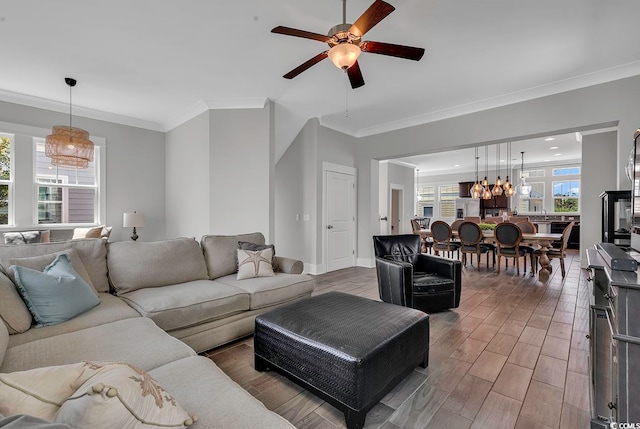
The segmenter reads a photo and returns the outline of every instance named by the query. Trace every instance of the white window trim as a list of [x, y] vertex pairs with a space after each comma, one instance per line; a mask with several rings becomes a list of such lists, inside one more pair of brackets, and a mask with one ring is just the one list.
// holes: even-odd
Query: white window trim
[[[107, 142], [105, 138], [91, 135], [90, 139], [99, 150], [96, 151], [96, 166], [97, 192], [96, 199], [100, 207], [96, 211], [97, 217], [95, 224], [46, 224], [47, 229], [66, 229], [77, 227], [97, 226], [106, 223], [107, 206], [106, 191], [106, 158]], [[43, 139], [51, 133], [51, 129], [10, 123], [0, 121], [0, 129], [5, 134], [9, 134], [14, 136], [12, 148], [12, 168], [13, 186], [16, 187], [15, 154], [15, 143], [18, 136], [33, 138], [31, 157], [29, 162], [31, 166], [31, 185], [20, 182], [21, 188], [33, 189], [35, 174], [35, 138]], [[32, 195], [30, 199], [24, 199], [19, 202], [14, 193], [10, 197], [13, 201], [10, 218], [14, 223], [7, 225], [0, 225], [0, 231], [15, 229], [40, 229], [44, 226], [37, 223], [37, 195]], [[19, 203], [23, 210], [28, 210], [31, 215], [31, 225], [25, 221], [18, 225], [16, 221], [16, 210]]]
[[8, 200], [8, 220], [6, 225], [0, 225], [0, 227], [14, 227], [15, 219], [14, 213], [15, 207], [14, 191], [15, 185], [15, 135], [7, 133], [0, 133], [0, 137], [4, 137], [9, 138], [11, 142], [10, 149], [10, 180], [4, 180], [0, 179], [0, 184], [4, 184], [9, 185]]
[[[581, 185], [581, 179], [576, 179], [572, 179], [556, 180], [552, 181], [551, 192], [551, 200], [553, 204], [554, 213], [558, 213], [563, 214], [570, 213], [572, 214], [581, 212], [581, 196], [582, 192]], [[554, 196], [554, 190], [555, 184], [561, 182], [578, 182], [579, 188], [580, 190], [578, 196]], [[578, 199], [578, 210], [574, 212], [555, 212], [555, 199]], [[568, 177], [566, 176], [553, 176], [556, 177]]]

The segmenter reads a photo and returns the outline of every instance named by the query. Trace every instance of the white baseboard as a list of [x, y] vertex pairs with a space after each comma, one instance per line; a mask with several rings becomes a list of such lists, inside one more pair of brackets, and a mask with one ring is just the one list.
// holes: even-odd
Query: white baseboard
[[360, 267], [370, 268], [374, 268], [375, 266], [375, 261], [374, 259], [366, 258], [357, 258], [356, 265]]
[[324, 274], [326, 271], [324, 264], [309, 264], [305, 263], [304, 266], [304, 273], [307, 274], [315, 275]]

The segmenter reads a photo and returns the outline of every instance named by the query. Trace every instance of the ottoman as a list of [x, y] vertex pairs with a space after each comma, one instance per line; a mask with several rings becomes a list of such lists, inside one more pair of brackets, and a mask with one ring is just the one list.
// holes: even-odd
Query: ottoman
[[345, 413], [346, 424], [349, 429], [363, 427], [367, 411], [418, 365], [425, 367], [428, 363], [429, 333], [429, 315], [417, 310], [337, 292], [330, 292], [290, 304], [260, 315], [256, 318], [254, 339], [255, 369], [259, 371], [274, 369]]

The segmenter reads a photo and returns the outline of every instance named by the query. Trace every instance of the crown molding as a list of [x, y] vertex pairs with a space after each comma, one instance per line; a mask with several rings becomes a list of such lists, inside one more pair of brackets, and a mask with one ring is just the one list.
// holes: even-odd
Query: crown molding
[[200, 100], [182, 112], [172, 117], [163, 123], [163, 130], [167, 132], [183, 124], [206, 111], [211, 110], [238, 109], [259, 109], [264, 108], [269, 99], [268, 97], [246, 97], [244, 98], [233, 98], [209, 100]]
[[474, 102], [416, 116], [360, 129], [349, 129], [334, 124], [321, 118], [320, 121], [323, 126], [360, 138], [447, 119], [468, 114], [544, 97], [609, 82], [640, 75], [640, 60], [619, 66], [566, 79], [500, 96]]
[[[155, 131], [164, 131], [161, 123], [154, 122], [116, 114], [74, 105], [73, 110], [73, 115], [91, 119], [104, 121]], [[28, 95], [13, 92], [5, 90], [0, 90], [0, 101], [6, 102], [62, 113], [69, 113], [69, 104]]]

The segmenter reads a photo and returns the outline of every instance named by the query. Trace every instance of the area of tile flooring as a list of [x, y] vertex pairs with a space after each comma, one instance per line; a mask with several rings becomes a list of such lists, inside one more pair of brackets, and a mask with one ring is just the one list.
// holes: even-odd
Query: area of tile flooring
[[[417, 368], [367, 414], [366, 423], [367, 428], [504, 429], [547, 428], [584, 429], [589, 427], [588, 352], [587, 334], [589, 325], [586, 272], [580, 268], [579, 254], [576, 250], [566, 257], [567, 275], [563, 282], [558, 260], [553, 261], [554, 270], [549, 281], [543, 284], [527, 274], [517, 277], [512, 266], [498, 274], [481, 266], [479, 271], [470, 266], [463, 269], [463, 285], [460, 308], [430, 315], [430, 359], [428, 369]], [[343, 413], [279, 375], [270, 372], [260, 373], [253, 369], [252, 337], [206, 353], [227, 374], [268, 407], [292, 422], [298, 428], [345, 428]], [[349, 268], [316, 277], [316, 294], [337, 291], [378, 299], [377, 283], [375, 269]]]

